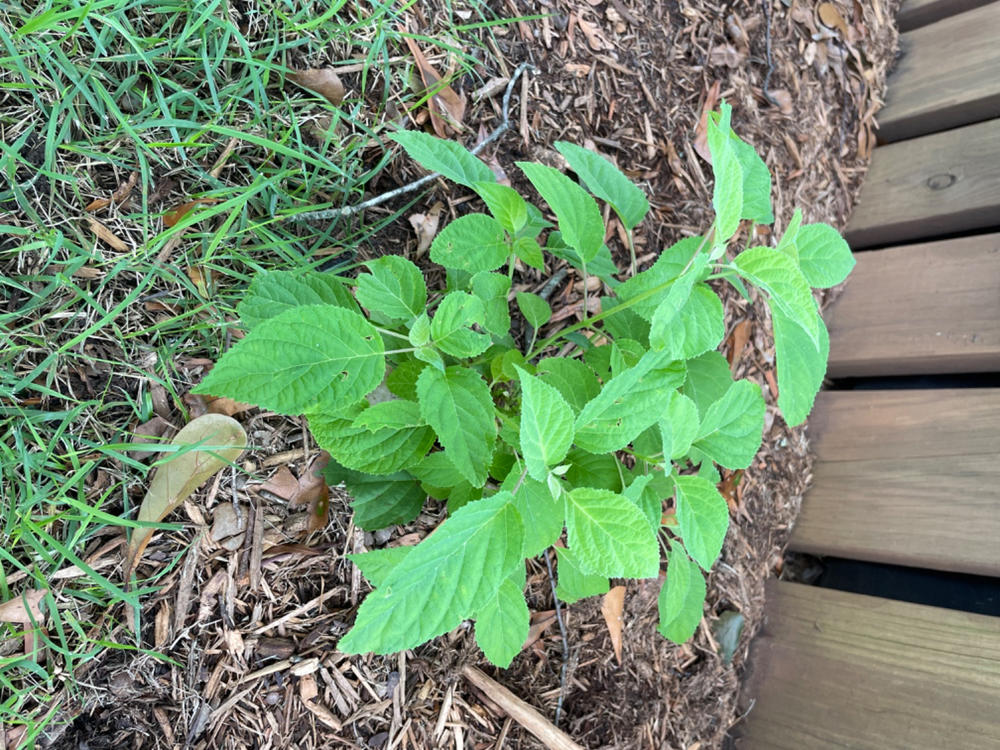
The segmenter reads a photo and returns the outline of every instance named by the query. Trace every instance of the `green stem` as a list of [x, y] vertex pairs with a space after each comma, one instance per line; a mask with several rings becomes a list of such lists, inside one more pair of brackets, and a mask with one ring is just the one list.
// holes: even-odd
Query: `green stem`
[[376, 330], [385, 335], [391, 336], [405, 340], [409, 342], [409, 338], [407, 335], [403, 334], [377, 326], [373, 326]]

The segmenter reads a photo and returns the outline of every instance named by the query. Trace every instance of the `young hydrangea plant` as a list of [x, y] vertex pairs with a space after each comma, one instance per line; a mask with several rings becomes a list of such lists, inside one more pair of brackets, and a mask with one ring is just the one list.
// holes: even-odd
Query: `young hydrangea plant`
[[[558, 227], [459, 144], [409, 130], [392, 136], [419, 164], [479, 194], [489, 212], [458, 217], [431, 244], [430, 259], [447, 270], [447, 287], [430, 292], [413, 262], [397, 255], [374, 259], [355, 280], [328, 273], [273, 272], [257, 274], [238, 310], [248, 333], [219, 362], [195, 391], [250, 402], [285, 415], [305, 414], [316, 443], [333, 457], [326, 478], [349, 489], [357, 526], [372, 530], [413, 520], [429, 496], [447, 502], [447, 519], [418, 545], [377, 550], [349, 556], [374, 586], [338, 647], [348, 653], [389, 653], [415, 647], [472, 619], [478, 644], [490, 662], [507, 667], [527, 638], [530, 614], [524, 598], [525, 562], [557, 544], [557, 596], [566, 603], [609, 591], [609, 578], [657, 578], [666, 560], [666, 578], [659, 597], [659, 632], [676, 643], [689, 640], [703, 615], [705, 576], [720, 554], [730, 518], [716, 467], [747, 468], [761, 445], [765, 405], [759, 385], [734, 378], [718, 347], [726, 334], [721, 301], [707, 281], [723, 278], [746, 296], [746, 284], [762, 290], [774, 320], [780, 410], [790, 425], [806, 419], [825, 373], [829, 340], [810, 287], [830, 287], [845, 279], [854, 262], [845, 240], [828, 224], [803, 225], [798, 211], [776, 247], [750, 247], [727, 260], [727, 250], [742, 221], [771, 224], [770, 175], [761, 158], [731, 130], [728, 104], [707, 125], [715, 178], [713, 227], [703, 236], [685, 238], [663, 251], [652, 267], [620, 283], [607, 245], [599, 200], [609, 204], [630, 236], [649, 209], [644, 193], [604, 158], [570, 143], [555, 144], [580, 182], [539, 163], [518, 164], [554, 215]], [[538, 340], [553, 311], [540, 295], [510, 292], [515, 260], [544, 271], [547, 255], [565, 261], [583, 274], [599, 276], [614, 295], [600, 298], [600, 311]], [[531, 332], [521, 343], [511, 336], [510, 301], [515, 303]], [[664, 514], [664, 503], [672, 498], [674, 513]]]

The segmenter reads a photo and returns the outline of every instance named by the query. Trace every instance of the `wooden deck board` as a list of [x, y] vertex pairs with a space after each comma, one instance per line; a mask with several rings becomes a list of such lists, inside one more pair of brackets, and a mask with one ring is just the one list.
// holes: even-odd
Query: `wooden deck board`
[[957, 14], [962, 13], [993, 1], [994, 0], [905, 0], [897, 16], [898, 29], [902, 32], [907, 32]]
[[1000, 233], [856, 254], [857, 264], [843, 293], [825, 314], [832, 341], [827, 375], [833, 377], [989, 372], [1000, 372]]
[[887, 391], [821, 392], [810, 425], [816, 456], [813, 485], [803, 500], [802, 511], [793, 530], [789, 548], [808, 553], [1000, 577], [1000, 388]]
[[1000, 31], [1000, 2], [993, 2], [902, 35], [900, 43], [903, 54], [889, 80], [885, 108], [878, 114], [879, 140], [890, 142], [930, 134], [1000, 116]]
[[1000, 619], [991, 617], [770, 580], [767, 585], [766, 623], [751, 648], [750, 668], [740, 701], [746, 706], [753, 702], [745, 721], [732, 731], [739, 750], [815, 750], [851, 748], [857, 750], [937, 750], [941, 748], [1000, 748], [1000, 722], [996, 721], [1000, 678]]
[[887, 145], [875, 150], [870, 170], [860, 195], [858, 206], [847, 228], [846, 238], [854, 249], [930, 238], [949, 233], [996, 227], [1000, 218], [1000, 119]]

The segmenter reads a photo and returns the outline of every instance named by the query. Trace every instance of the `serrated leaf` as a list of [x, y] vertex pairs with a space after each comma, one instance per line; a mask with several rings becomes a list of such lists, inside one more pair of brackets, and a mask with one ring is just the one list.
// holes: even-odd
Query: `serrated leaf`
[[676, 496], [676, 512], [680, 534], [689, 553], [707, 572], [720, 554], [729, 523], [728, 505], [713, 483], [701, 476], [679, 476], [675, 478]]
[[[642, 345], [648, 347], [650, 328], [649, 322], [638, 315], [631, 309], [625, 308], [615, 312], [604, 319], [603, 324], [604, 330], [614, 339], [631, 339], [638, 342]], [[621, 305], [622, 300], [616, 297], [601, 297], [601, 311], [606, 313]]]
[[554, 499], [545, 481], [537, 481], [528, 476], [522, 476], [523, 469], [516, 463], [503, 482], [501, 489], [513, 492], [515, 505], [524, 523], [524, 556], [528, 558], [537, 556], [554, 543], [562, 533], [564, 521], [564, 509], [562, 501]]
[[715, 245], [724, 245], [735, 233], [743, 212], [743, 170], [730, 137], [731, 106], [722, 101], [721, 114], [717, 122], [710, 117], [707, 123], [707, 141], [711, 153], [714, 178], [713, 197], [713, 208], [716, 214], [715, 225], [716, 234]]
[[410, 321], [423, 313], [426, 306], [427, 292], [423, 277], [419, 269], [410, 261], [399, 256], [387, 255], [365, 263], [370, 271], [357, 276], [357, 299], [367, 310], [379, 312], [392, 320], [406, 322]]
[[532, 237], [518, 237], [513, 243], [512, 249], [517, 258], [527, 265], [540, 270], [544, 270], [544, 257], [542, 249], [537, 240]]
[[264, 320], [274, 317], [291, 308], [303, 305], [334, 305], [357, 312], [357, 305], [344, 282], [331, 273], [287, 271], [261, 271], [255, 275], [244, 297], [237, 306], [237, 312], [244, 325], [248, 328], [254, 327]]
[[470, 503], [451, 516], [409, 553], [389, 574], [381, 587], [369, 594], [358, 611], [354, 626], [339, 642], [338, 649], [345, 653], [392, 653], [415, 647], [458, 626], [463, 620], [477, 614], [522, 561], [523, 526], [509, 493], [501, 492], [489, 498]]
[[537, 329], [542, 327], [551, 319], [552, 311], [547, 302], [541, 297], [535, 294], [527, 292], [517, 292], [515, 296], [518, 307], [528, 324]]
[[574, 447], [567, 455], [566, 460], [570, 467], [565, 474], [565, 478], [571, 487], [589, 487], [617, 492], [622, 489], [622, 477], [620, 465], [615, 457], [609, 454], [593, 454]]
[[555, 387], [575, 411], [579, 412], [586, 404], [597, 396], [601, 390], [600, 384], [594, 372], [585, 364], [579, 360], [563, 357], [550, 357], [539, 361], [537, 370], [540, 378], [545, 382]]
[[586, 572], [580, 565], [578, 557], [572, 550], [564, 548], [557, 548], [557, 579], [556, 596], [562, 601], [568, 604], [572, 604], [582, 599], [607, 593], [610, 588], [608, 577]]
[[486, 204], [491, 213], [509, 233], [514, 234], [524, 227], [528, 218], [527, 203], [519, 193], [506, 185], [502, 185], [496, 182], [477, 182], [472, 187], [480, 196]]
[[631, 181], [611, 162], [598, 154], [569, 142], [557, 141], [554, 145], [567, 161], [569, 165], [593, 194], [609, 203], [621, 219], [627, 231], [631, 231], [642, 221], [649, 209], [649, 202], [640, 188]]
[[687, 361], [687, 376], [680, 392], [689, 397], [697, 406], [699, 415], [703, 415], [709, 407], [724, 395], [729, 388], [733, 381], [729, 365], [726, 360], [719, 352], [712, 351]]
[[699, 428], [697, 437], [693, 444], [710, 459], [729, 469], [741, 469], [749, 466], [761, 445], [765, 411], [765, 402], [759, 386], [747, 380], [740, 380], [732, 384], [726, 394], [708, 408]]
[[398, 430], [408, 428], [416, 428], [426, 425], [420, 413], [419, 406], [415, 401], [400, 399], [394, 399], [378, 403], [364, 410], [354, 419], [353, 426], [373, 431], [383, 428], [389, 428]]
[[623, 283], [615, 290], [620, 303], [629, 302], [629, 309], [646, 321], [650, 321], [669, 288], [668, 284], [679, 277], [704, 242], [704, 237], [686, 237], [662, 252], [652, 267], [634, 276]]
[[809, 285], [794, 260], [784, 253], [772, 248], [758, 247], [744, 251], [732, 262], [742, 277], [765, 291], [768, 295], [771, 309], [777, 308], [787, 317], [799, 323], [814, 342], [818, 340], [818, 327], [814, 313], [815, 305]]
[[511, 280], [506, 275], [488, 272], [480, 272], [473, 276], [471, 282], [471, 288], [474, 295], [483, 301], [484, 307], [484, 328], [491, 333], [499, 338], [506, 336], [510, 330], [511, 322], [507, 297], [510, 290]]
[[[608, 246], [603, 244], [594, 258], [586, 262], [586, 273], [590, 276], [598, 277], [607, 285], [613, 289], [621, 284], [613, 276], [618, 273], [618, 269], [613, 260]], [[584, 264], [578, 252], [573, 248], [563, 243], [560, 233], [554, 231], [549, 233], [546, 248], [547, 252], [557, 258], [565, 261], [578, 270], [583, 270]]]
[[482, 271], [493, 271], [506, 261], [510, 251], [503, 226], [493, 218], [484, 214], [470, 214], [456, 219], [450, 223], [436, 236], [431, 245], [430, 254], [431, 260], [445, 268], [463, 271], [473, 274]]
[[653, 349], [663, 351], [675, 359], [690, 359], [716, 348], [725, 334], [724, 313], [721, 301], [708, 284], [700, 283], [694, 285], [677, 307], [670, 298], [676, 288], [680, 292], [683, 288], [680, 281], [671, 286], [671, 293], [653, 316], [650, 333], [650, 344]]
[[668, 459], [677, 459], [686, 455], [698, 433], [700, 423], [698, 409], [694, 401], [681, 393], [676, 391], [671, 394], [664, 417], [659, 422], [659, 428], [661, 436], [664, 456]]
[[430, 342], [431, 334], [431, 326], [430, 319], [425, 311], [414, 320], [408, 332], [408, 339], [411, 345], [415, 347], [424, 347]]
[[403, 546], [399, 547], [372, 550], [364, 553], [347, 554], [346, 557], [354, 563], [373, 587], [380, 587], [388, 575], [406, 556], [414, 547]]
[[654, 531], [658, 531], [662, 514], [662, 498], [657, 498], [654, 492], [646, 492], [647, 488], [654, 478], [653, 474], [644, 474], [636, 477], [628, 487], [623, 491], [623, 495], [640, 509], [649, 524]]
[[605, 490], [583, 487], [564, 493], [568, 547], [574, 551], [582, 569], [588, 572], [610, 577], [648, 578], [658, 575], [659, 551], [656, 535], [641, 510], [622, 495]]
[[354, 523], [362, 529], [373, 531], [393, 525], [411, 521], [420, 513], [427, 496], [416, 479], [409, 473], [404, 471], [378, 476], [353, 471], [337, 465], [331, 460], [324, 475], [330, 484], [343, 483], [352, 497], [351, 505], [354, 512]]
[[585, 405], [577, 418], [575, 428], [575, 443], [591, 453], [608, 453], [623, 448], [661, 416], [664, 402], [670, 391], [683, 383], [686, 372], [683, 362], [676, 362], [659, 352], [649, 352], [634, 366], [608, 381], [599, 395]]
[[783, 252], [789, 253], [798, 264], [798, 250], [795, 244], [795, 238], [802, 222], [802, 212], [800, 208], [796, 208], [790, 221], [777, 245], [777, 249]]
[[444, 451], [437, 451], [426, 456], [408, 469], [414, 475], [423, 483], [429, 486], [443, 489], [455, 486], [465, 481], [463, 474], [456, 467]]
[[457, 291], [446, 295], [439, 305], [431, 322], [431, 334], [435, 344], [444, 352], [460, 358], [473, 357], [485, 351], [491, 344], [490, 336], [470, 329], [474, 325], [485, 325], [485, 307], [481, 299], [465, 292]]
[[487, 383], [474, 371], [459, 367], [449, 367], [443, 372], [429, 367], [421, 373], [417, 383], [418, 399], [424, 419], [432, 426], [449, 457], [466, 480], [476, 488], [485, 485], [497, 435], [493, 403]]
[[844, 281], [855, 265], [855, 260], [847, 243], [832, 226], [822, 223], [801, 226], [795, 235], [794, 244], [796, 245], [800, 270], [810, 286], [820, 288], [832, 287]]
[[495, 176], [489, 167], [457, 142], [440, 139], [419, 131], [402, 130], [389, 135], [391, 139], [403, 146], [409, 156], [430, 171], [438, 173], [450, 180], [471, 188], [478, 182], [495, 182]]
[[299, 415], [319, 402], [332, 407], [349, 405], [360, 400], [381, 383], [385, 370], [384, 346], [378, 331], [359, 314], [343, 308], [326, 305], [312, 305], [292, 308], [272, 318], [262, 321], [228, 352], [222, 358], [193, 392], [228, 397], [287, 415]]
[[404, 360], [386, 375], [386, 385], [391, 393], [402, 399], [411, 400], [416, 400], [416, 381], [420, 373], [427, 365], [419, 360]]
[[507, 668], [513, 659], [521, 650], [529, 635], [530, 623], [530, 613], [524, 595], [525, 572], [522, 566], [502, 582], [500, 586], [475, 615], [475, 636], [477, 644], [490, 662], [498, 667]]
[[772, 313], [774, 331], [778, 389], [778, 405], [786, 422], [792, 427], [804, 422], [811, 410], [826, 373], [830, 345], [828, 332], [819, 314], [814, 312], [819, 331], [818, 345], [797, 322], [788, 318], [779, 310], [775, 309]]
[[742, 180], [742, 201], [741, 218], [748, 219], [761, 224], [771, 224], [774, 220], [770, 199], [771, 185], [771, 177], [767, 166], [752, 146], [743, 141], [730, 131], [730, 135], [733, 151], [741, 166]]
[[659, 623], [658, 630], [663, 636], [675, 643], [682, 644], [691, 639], [701, 620], [707, 591], [704, 576], [695, 564], [691, 562], [681, 545], [672, 540], [666, 579], [658, 598]]
[[542, 164], [527, 162], [517, 162], [518, 166], [555, 213], [564, 241], [578, 252], [584, 263], [590, 263], [597, 255], [603, 245], [604, 225], [598, 205], [594, 199], [575, 182], [554, 168]]
[[548, 473], [548, 468], [557, 465], [566, 455], [573, 441], [574, 414], [557, 389], [538, 378], [518, 369], [519, 378], [522, 390], [520, 429], [519, 433], [521, 450], [531, 477], [539, 481], [544, 481]]
[[419, 461], [434, 444], [434, 432], [428, 426], [402, 427], [398, 428], [384, 427], [372, 431], [365, 427], [354, 425], [354, 413], [348, 419], [320, 412], [308, 415], [310, 431], [320, 448], [327, 451], [339, 463], [349, 469], [370, 474], [391, 474]]

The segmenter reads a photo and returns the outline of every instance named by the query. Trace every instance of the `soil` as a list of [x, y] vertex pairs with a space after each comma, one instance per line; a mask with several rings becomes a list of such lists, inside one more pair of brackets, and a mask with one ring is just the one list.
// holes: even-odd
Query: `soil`
[[[733, 522], [710, 582], [705, 616], [692, 642], [677, 647], [656, 634], [658, 581], [627, 584], [621, 663], [616, 659], [597, 599], [563, 608], [568, 659], [555, 617], [548, 570], [538, 561], [528, 571], [534, 642], [504, 671], [486, 664], [466, 626], [397, 657], [349, 657], [335, 650], [368, 586], [343, 554], [420, 537], [442, 520], [444, 510], [430, 503], [415, 523], [373, 535], [353, 527], [347, 497], [333, 490], [328, 525], [302, 543], [303, 509], [287, 507], [262, 481], [223, 477], [186, 504], [187, 528], [156, 535], [144, 559], [159, 566], [183, 554], [143, 611], [143, 644], [172, 661], [110, 649], [89, 663], [61, 716], [72, 723], [50, 735], [47, 746], [91, 748], [538, 748], [541, 744], [459, 675], [461, 666], [476, 665], [554, 722], [585, 747], [705, 750], [723, 746], [728, 731], [742, 719], [735, 709], [740, 670], [761, 616], [764, 580], [781, 570], [783, 546], [811, 476], [807, 429], [788, 427], [776, 412], [773, 345], [766, 308], [724, 291], [729, 336], [723, 346], [736, 374], [767, 386], [768, 404], [763, 450], [742, 477], [726, 477]], [[512, 162], [525, 157], [557, 164], [556, 139], [587, 144], [611, 158], [644, 188], [654, 208], [636, 236], [641, 267], [682, 236], [702, 233], [711, 223], [711, 168], [695, 149], [701, 113], [721, 96], [733, 105], [733, 128], [763, 155], [774, 177], [775, 228], [783, 229], [797, 205], [808, 220], [844, 226], [866, 170], [886, 75], [896, 51], [895, 0], [824, 3], [824, 27], [814, 7], [799, 0], [724, 3], [648, 0], [505, 0], [494, 7], [500, 16], [537, 16], [483, 34], [493, 54], [484, 64], [482, 79], [508, 75], [524, 60], [536, 68], [515, 91], [511, 130], [484, 154], [524, 190]], [[267, 479], [283, 468], [302, 476], [317, 453], [301, 423], [253, 411], [238, 416], [261, 449], [247, 458], [247, 475]], [[251, 523], [242, 546], [229, 552], [204, 534], [216, 509], [234, 498]], [[365, 253], [414, 253], [417, 241], [404, 218], [390, 227]], [[731, 661], [722, 658], [712, 627], [725, 612], [738, 612], [746, 621]], [[410, 211], [424, 211], [440, 199], [451, 216], [467, 210], [467, 196], [440, 183]], [[499, 96], [473, 104], [464, 122], [486, 133], [500, 121]], [[420, 175], [417, 168], [400, 158], [371, 187], [373, 195]], [[572, 275], [551, 295], [554, 307], [580, 309]], [[255, 530], [276, 547], [252, 570], [247, 560]], [[437, 2], [415, 6], [415, 25], [433, 31]], [[518, 276], [519, 288], [538, 291], [549, 277], [529, 271]], [[181, 363], [180, 374], [195, 383], [204, 363]], [[615, 236], [610, 238], [620, 268], [628, 268], [627, 255]], [[766, 229], [746, 241], [769, 243]], [[393, 209], [372, 209], [369, 220]]]

